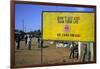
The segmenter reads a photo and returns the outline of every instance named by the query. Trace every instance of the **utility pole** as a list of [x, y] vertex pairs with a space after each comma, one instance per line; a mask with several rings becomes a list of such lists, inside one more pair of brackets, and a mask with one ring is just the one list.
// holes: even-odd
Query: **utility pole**
[[23, 31], [24, 33], [24, 19], [22, 22]]

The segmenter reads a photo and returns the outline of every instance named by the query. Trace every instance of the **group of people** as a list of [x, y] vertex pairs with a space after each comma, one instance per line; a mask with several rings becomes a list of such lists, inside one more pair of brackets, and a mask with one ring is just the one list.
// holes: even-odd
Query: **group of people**
[[[80, 49], [78, 49], [79, 48], [79, 44], [77, 42], [73, 42], [70, 44], [70, 54], [69, 54], [69, 58], [71, 58], [73, 59], [76, 58], [79, 59], [81, 61], [85, 62], [85, 61], [90, 61], [91, 58], [92, 58], [91, 53], [92, 50], [91, 50], [91, 47], [89, 43], [81, 43], [81, 45], [80, 45]], [[80, 52], [79, 51], [80, 50]], [[80, 53], [80, 54], [79, 54]]]
[[[28, 46], [28, 49], [31, 50], [32, 44], [32, 35], [25, 35], [24, 42], [25, 40], [25, 46]], [[19, 34], [18, 37], [16, 39], [16, 43], [17, 49], [20, 49], [20, 45], [21, 39]], [[38, 48], [41, 48], [41, 38], [39, 36], [37, 39]]]

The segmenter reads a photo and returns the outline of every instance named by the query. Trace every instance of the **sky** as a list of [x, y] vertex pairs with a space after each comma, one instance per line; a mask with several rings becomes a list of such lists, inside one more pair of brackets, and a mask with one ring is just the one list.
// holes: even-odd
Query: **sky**
[[72, 7], [58, 6], [48, 6], [40, 5], [26, 4], [15, 4], [15, 29], [22, 30], [24, 30], [26, 32], [34, 31], [40, 29], [41, 30], [42, 16], [42, 11], [77, 11], [88, 12], [92, 12], [95, 10], [93, 8], [89, 8], [77, 7]]

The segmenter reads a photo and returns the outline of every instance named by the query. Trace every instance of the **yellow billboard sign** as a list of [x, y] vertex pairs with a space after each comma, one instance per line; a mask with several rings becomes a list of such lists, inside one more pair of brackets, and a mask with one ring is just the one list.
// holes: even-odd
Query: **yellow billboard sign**
[[74, 41], [94, 41], [94, 35], [95, 37], [94, 32], [94, 13], [92, 12], [43, 12], [43, 40], [59, 40]]

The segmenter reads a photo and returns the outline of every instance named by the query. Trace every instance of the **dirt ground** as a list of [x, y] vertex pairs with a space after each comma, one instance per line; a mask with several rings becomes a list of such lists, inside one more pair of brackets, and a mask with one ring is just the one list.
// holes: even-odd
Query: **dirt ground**
[[70, 51], [68, 47], [64, 48], [57, 48], [54, 44], [49, 46], [45, 48], [42, 48], [42, 57], [41, 54], [41, 48], [38, 48], [37, 43], [37, 39], [35, 38], [33, 39], [32, 40], [32, 46], [31, 50], [28, 50], [28, 46], [26, 44], [25, 46], [25, 41], [21, 41], [20, 46], [20, 50], [17, 50], [16, 48], [15, 58], [16, 66], [32, 65], [38, 65], [39, 64], [40, 66], [41, 62], [41, 56], [43, 59], [42, 60], [42, 64], [56, 64], [67, 63], [78, 62], [79, 60], [77, 58], [73, 59], [69, 59], [69, 57]]

